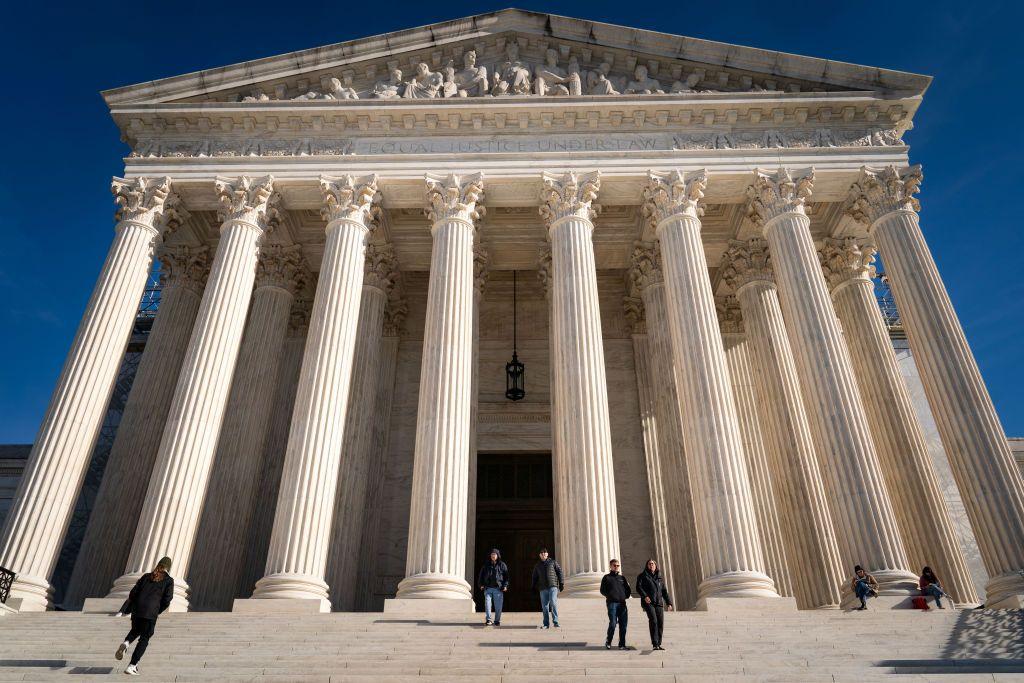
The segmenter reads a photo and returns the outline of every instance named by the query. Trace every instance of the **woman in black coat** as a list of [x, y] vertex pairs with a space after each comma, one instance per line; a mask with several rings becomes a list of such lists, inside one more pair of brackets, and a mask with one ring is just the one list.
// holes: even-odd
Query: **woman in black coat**
[[649, 627], [653, 650], [664, 650], [661, 645], [664, 623], [664, 612], [665, 608], [672, 610], [673, 606], [663, 578], [654, 559], [649, 559], [646, 564], [645, 570], [638, 575], [635, 585], [649, 622]]

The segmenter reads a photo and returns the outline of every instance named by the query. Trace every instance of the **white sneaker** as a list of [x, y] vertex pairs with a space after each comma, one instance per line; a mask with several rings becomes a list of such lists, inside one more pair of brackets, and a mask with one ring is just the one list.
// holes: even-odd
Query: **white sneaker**
[[115, 654], [115, 659], [119, 661], [122, 660], [125, 653], [130, 644], [126, 640], [119, 645], [119, 646]]
[[139, 675], [139, 673], [136, 664], [129, 664], [124, 671], [124, 674], [129, 675], [135, 676]]

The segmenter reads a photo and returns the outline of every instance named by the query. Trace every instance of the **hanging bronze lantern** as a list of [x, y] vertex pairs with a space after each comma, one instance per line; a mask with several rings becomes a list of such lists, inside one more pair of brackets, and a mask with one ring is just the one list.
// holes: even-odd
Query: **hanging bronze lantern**
[[506, 396], [509, 400], [516, 401], [523, 399], [525, 395], [525, 365], [517, 358], [517, 303], [516, 280], [516, 271], [513, 271], [513, 350], [512, 359], [506, 363]]

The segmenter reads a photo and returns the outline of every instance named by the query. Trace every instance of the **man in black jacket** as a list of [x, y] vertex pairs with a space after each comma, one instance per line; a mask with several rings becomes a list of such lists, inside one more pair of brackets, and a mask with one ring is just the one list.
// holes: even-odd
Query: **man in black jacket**
[[500, 626], [503, 602], [503, 594], [507, 591], [509, 584], [509, 571], [507, 565], [501, 558], [500, 551], [496, 548], [491, 550], [489, 557], [482, 566], [478, 576], [478, 584], [484, 595], [485, 617], [485, 625], [492, 625], [491, 612], [493, 606], [495, 617], [493, 622], [495, 626]]
[[173, 598], [174, 582], [168, 573], [171, 566], [171, 558], [163, 557], [157, 564], [153, 571], [142, 576], [131, 590], [128, 598], [118, 612], [118, 616], [131, 614], [131, 629], [115, 653], [115, 659], [121, 660], [130, 644], [138, 638], [138, 643], [133, 652], [130, 663], [123, 673], [131, 675], [138, 675], [138, 664], [147, 649], [150, 638], [153, 636], [158, 616], [167, 609]]
[[549, 612], [555, 628], [559, 628], [557, 606], [557, 594], [564, 589], [563, 576], [561, 567], [549, 554], [547, 548], [542, 548], [539, 552], [539, 561], [533, 569], [531, 584], [532, 589], [538, 591], [540, 596], [543, 616], [541, 629], [549, 629]]
[[631, 596], [631, 590], [627, 580], [619, 573], [620, 563], [616, 558], [609, 561], [609, 573], [602, 578], [600, 589], [601, 594], [606, 597], [609, 621], [605, 646], [607, 650], [611, 648], [611, 644], [617, 623], [619, 627], [619, 650], [627, 649], [625, 640], [628, 621], [627, 601]]
[[664, 650], [661, 646], [664, 624], [664, 612], [665, 608], [672, 610], [673, 606], [662, 576], [655, 560], [649, 559], [643, 572], [638, 575], [636, 582], [637, 593], [642, 601], [642, 606], [648, 618], [653, 650]]

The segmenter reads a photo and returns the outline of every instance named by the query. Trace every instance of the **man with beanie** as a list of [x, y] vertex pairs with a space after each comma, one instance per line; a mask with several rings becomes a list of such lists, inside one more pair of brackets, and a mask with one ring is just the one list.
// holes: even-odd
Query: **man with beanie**
[[508, 576], [509, 571], [505, 562], [501, 560], [500, 551], [495, 548], [490, 551], [488, 560], [485, 561], [478, 575], [478, 584], [484, 595], [485, 617], [485, 625], [492, 625], [491, 615], [492, 605], [494, 612], [494, 625], [500, 627], [503, 602], [503, 594], [507, 591], [509, 583]]
[[131, 629], [115, 653], [115, 658], [120, 661], [131, 643], [138, 639], [138, 643], [132, 654], [130, 663], [123, 673], [130, 675], [138, 675], [138, 664], [146, 650], [150, 639], [154, 634], [157, 618], [172, 602], [174, 590], [174, 580], [168, 573], [172, 563], [170, 558], [164, 557], [159, 560], [153, 571], [142, 576], [131, 590], [128, 598], [120, 609], [117, 616], [131, 615]]
[[541, 629], [549, 629], [549, 614], [555, 628], [559, 628], [557, 605], [557, 594], [564, 589], [563, 576], [561, 567], [549, 554], [547, 548], [542, 548], [539, 552], [539, 561], [535, 566], [532, 573], [532, 589], [539, 592], [543, 616]]

